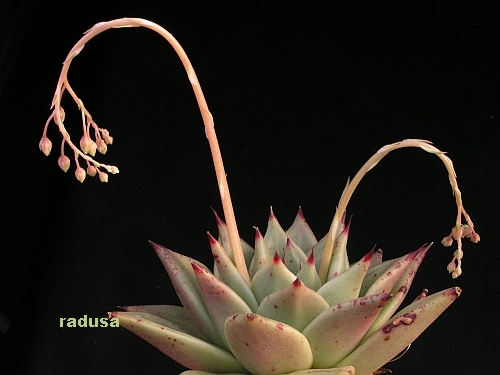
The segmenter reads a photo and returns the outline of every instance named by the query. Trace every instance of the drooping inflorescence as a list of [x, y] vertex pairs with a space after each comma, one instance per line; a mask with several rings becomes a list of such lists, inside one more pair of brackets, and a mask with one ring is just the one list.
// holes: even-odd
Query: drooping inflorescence
[[[52, 106], [53, 111], [46, 122], [41, 140], [39, 144], [40, 149], [47, 157], [50, 153], [53, 145], [47, 136], [47, 130], [51, 121], [54, 121], [58, 127], [62, 135], [61, 150], [61, 154], [58, 160], [58, 165], [64, 172], [68, 172], [71, 162], [69, 157], [65, 155], [65, 144], [67, 143], [74, 153], [74, 158], [76, 167], [75, 172], [75, 176], [79, 182], [83, 182], [87, 174], [92, 177], [98, 175], [101, 182], [108, 182], [108, 175], [100, 169], [104, 169], [110, 173], [115, 174], [119, 172], [117, 167], [104, 164], [98, 162], [93, 158], [97, 151], [102, 154], [107, 153], [107, 146], [113, 144], [113, 138], [106, 129], [100, 128], [96, 124], [89, 113], [84, 106], [82, 101], [77, 97], [69, 84], [66, 75], [64, 79], [60, 80], [56, 90]], [[82, 119], [83, 133], [79, 143], [80, 149], [72, 142], [69, 135], [64, 126], [65, 112], [60, 103], [62, 94], [67, 90], [76, 102], [81, 112]], [[86, 170], [80, 166], [79, 159], [81, 157], [86, 161], [87, 165]], [[94, 138], [91, 134], [91, 129], [94, 129]]]
[[[75, 175], [78, 181], [83, 182], [87, 174], [108, 182], [108, 176], [104, 171], [114, 174], [119, 172], [117, 167], [100, 163], [94, 159], [96, 152], [105, 154], [113, 139], [107, 130], [99, 127], [69, 84], [67, 75], [70, 64], [91, 38], [110, 28], [143, 26], [159, 33], [170, 43], [182, 61], [199, 105], [215, 168], [226, 224], [216, 215], [219, 241], [209, 234], [209, 241], [214, 257], [213, 273], [201, 263], [156, 244], [152, 244], [168, 273], [183, 306], [127, 306], [124, 312], [111, 312], [108, 316], [120, 319], [120, 324], [152, 344], [175, 360], [191, 369], [190, 375], [207, 375], [207, 371], [219, 373], [233, 372], [272, 375], [318, 373], [329, 375], [357, 374], [366, 375], [386, 372], [381, 366], [410, 345], [461, 293], [461, 288], [455, 287], [428, 296], [425, 289], [410, 305], [397, 312], [406, 295], [418, 268], [430, 246], [426, 245], [399, 258], [382, 261], [382, 251], [374, 248], [356, 263], [349, 264], [346, 245], [350, 224], [344, 225], [347, 204], [362, 178], [387, 154], [401, 148], [416, 147], [437, 156], [445, 165], [457, 207], [456, 221], [451, 233], [441, 241], [444, 246], [450, 246], [456, 239], [458, 248], [447, 268], [453, 279], [461, 275], [462, 238], [468, 238], [476, 244], [480, 239], [468, 214], [464, 209], [452, 162], [447, 155], [425, 140], [408, 139], [382, 147], [365, 163], [343, 191], [328, 233], [318, 242], [300, 210], [293, 225], [285, 233], [271, 210], [268, 227], [264, 236], [256, 229], [255, 250], [239, 238], [225, 172], [212, 118], [193, 68], [180, 44], [164, 29], [149, 21], [132, 17], [95, 24], [73, 47], [65, 60], [39, 147], [45, 155], [50, 155], [52, 144], [47, 135], [48, 124], [54, 120], [62, 135], [61, 150], [58, 165], [65, 173], [69, 170], [71, 162], [65, 151], [66, 144], [72, 149], [76, 166]], [[78, 146], [73, 143], [64, 125], [65, 112], [61, 106], [61, 97], [67, 90], [81, 111], [83, 133]], [[78, 164], [81, 157], [87, 164], [86, 170]]]
[[[237, 268], [249, 285], [251, 284], [244, 260], [225, 171], [220, 150], [215, 132], [213, 120], [194, 70], [184, 50], [173, 36], [161, 26], [146, 20], [135, 18], [125, 18], [99, 23], [88, 30], [70, 51], [63, 65], [52, 103], [52, 112], [47, 121], [39, 144], [40, 150], [48, 156], [53, 145], [46, 135], [49, 123], [53, 120], [57, 125], [63, 137], [61, 145], [61, 155], [58, 160], [59, 167], [65, 172], [69, 169], [70, 161], [64, 152], [66, 142], [73, 151], [76, 166], [75, 177], [82, 183], [87, 174], [91, 176], [98, 174], [102, 182], [108, 182], [108, 176], [102, 169], [114, 174], [119, 172], [118, 167], [99, 163], [93, 158], [97, 151], [103, 154], [107, 152], [107, 145], [112, 145], [113, 139], [106, 129], [99, 128], [83, 104], [82, 100], [78, 98], [68, 82], [67, 74], [73, 58], [78, 55], [89, 40], [102, 32], [111, 28], [134, 27], [142, 26], [157, 32], [169, 42], [177, 53], [183, 64], [197, 99], [205, 127], [205, 131], [210, 147], [217, 177], [222, 204], [228, 228], [228, 237], [234, 252], [234, 261]], [[474, 230], [474, 226], [462, 203], [461, 193], [458, 186], [452, 161], [445, 154], [427, 141], [418, 139], [408, 139], [382, 147], [365, 163], [352, 180], [347, 183], [336, 210], [325, 245], [325, 256], [319, 270], [320, 279], [324, 282], [339, 223], [353, 193], [363, 176], [374, 167], [387, 154], [397, 149], [409, 147], [417, 147], [436, 155], [446, 167], [457, 206], [457, 215], [455, 224], [450, 235], [444, 238], [442, 242], [443, 246], [450, 246], [455, 238], [458, 245], [452, 260], [446, 267], [454, 279], [462, 274], [461, 261], [463, 256], [462, 238], [467, 237], [474, 243], [479, 242], [480, 237]], [[69, 92], [81, 111], [83, 130], [83, 135], [80, 141], [80, 149], [72, 142], [63, 122], [66, 114], [61, 106], [61, 98], [65, 90]], [[78, 158], [84, 159], [87, 164], [86, 172], [79, 164]], [[94, 129], [94, 139], [91, 135], [90, 128]], [[468, 224], [462, 224], [462, 215]]]

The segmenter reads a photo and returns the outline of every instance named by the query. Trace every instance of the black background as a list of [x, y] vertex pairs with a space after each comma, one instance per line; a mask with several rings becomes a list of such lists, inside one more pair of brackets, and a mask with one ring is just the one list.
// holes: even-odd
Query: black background
[[[388, 258], [399, 256], [429, 241], [436, 242], [419, 271], [408, 298], [414, 298], [424, 286], [434, 292], [458, 284], [465, 292], [414, 344], [402, 359], [387, 366], [397, 374], [472, 374], [500, 372], [498, 353], [498, 222], [499, 60], [498, 11], [477, 5], [387, 6], [360, 4], [348, 8], [324, 3], [301, 5], [246, 2], [89, 1], [85, 3], [28, 0], [5, 2], [1, 5], [0, 118], [2, 126], [2, 239], [0, 265], [0, 311], [8, 328], [2, 339], [0, 374], [177, 374], [183, 368], [124, 329], [59, 328], [60, 317], [101, 317], [118, 305], [179, 303], [164, 270], [146, 240], [151, 240], [211, 264], [205, 231], [217, 232], [210, 207], [222, 212], [209, 151], [196, 102], [182, 65], [169, 45], [151, 31], [139, 28], [110, 30], [90, 42], [71, 65], [69, 81], [101, 127], [109, 129], [115, 141], [101, 161], [119, 166], [121, 172], [104, 184], [89, 178], [81, 185], [74, 177], [74, 165], [65, 176], [57, 166], [60, 135], [53, 123], [48, 134], [53, 143], [53, 153], [47, 158], [37, 149], [63, 60], [82, 33], [96, 23], [126, 16], [146, 18], [165, 27], [180, 41], [194, 66], [215, 121], [242, 238], [253, 244], [253, 225], [265, 230], [270, 204], [284, 227], [289, 227], [300, 204], [317, 237], [325, 235], [346, 180], [381, 146], [407, 138], [429, 139], [453, 159], [465, 205], [483, 239], [479, 245], [464, 242], [463, 276], [453, 281], [445, 269], [454, 251], [438, 244], [454, 224], [455, 208], [445, 169], [436, 157], [416, 149], [398, 151], [388, 156], [362, 181], [347, 210], [354, 217], [348, 247], [351, 260], [359, 258], [377, 242]], [[63, 102], [67, 115], [66, 126], [75, 141], [81, 137], [80, 115], [68, 95]]]

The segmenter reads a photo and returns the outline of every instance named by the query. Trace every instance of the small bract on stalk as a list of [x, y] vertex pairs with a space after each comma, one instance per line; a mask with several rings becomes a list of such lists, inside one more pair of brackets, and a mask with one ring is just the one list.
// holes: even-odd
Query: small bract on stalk
[[[290, 228], [284, 232], [271, 209], [268, 226], [264, 235], [256, 228], [254, 249], [239, 237], [225, 172], [212, 117], [192, 65], [182, 47], [165, 29], [147, 20], [132, 18], [125, 18], [97, 24], [85, 33], [69, 53], [64, 63], [52, 104], [52, 112], [45, 126], [39, 148], [48, 156], [53, 145], [46, 135], [49, 123], [53, 120], [62, 134], [61, 153], [57, 163], [65, 173], [70, 167], [70, 160], [64, 153], [66, 143], [74, 154], [76, 178], [82, 183], [87, 174], [107, 183], [109, 177], [103, 170], [113, 174], [118, 173], [118, 167], [98, 163], [94, 158], [97, 151], [103, 154], [114, 141], [106, 129], [99, 128], [82, 102], [69, 85], [67, 75], [70, 64], [89, 40], [107, 29], [125, 27], [146, 27], [160, 34], [170, 43], [182, 61], [199, 105], [215, 168], [226, 223], [215, 213], [219, 234], [218, 239], [208, 234], [214, 261], [213, 272], [199, 262], [151, 242], [167, 272], [183, 306], [158, 305], [126, 306], [123, 312], [109, 312], [108, 316], [119, 318], [120, 324], [152, 344], [160, 350], [189, 369], [190, 375], [236, 373], [265, 375], [298, 374], [351, 374], [366, 375], [385, 372], [381, 367], [410, 345], [461, 293], [461, 288], [455, 287], [430, 295], [424, 289], [410, 305], [398, 311], [429, 248], [429, 244], [398, 258], [382, 261], [382, 250], [374, 248], [358, 261], [350, 264], [346, 248], [351, 223], [344, 223], [347, 205], [362, 177], [390, 152], [401, 148], [416, 147], [435, 155], [442, 161], [447, 171], [457, 207], [457, 215], [452, 232], [441, 241], [444, 246], [451, 246], [456, 239], [457, 248], [447, 268], [454, 279], [462, 273], [462, 237], [477, 243], [480, 239], [469, 216], [465, 211], [452, 162], [444, 153], [425, 140], [409, 139], [384, 146], [365, 163], [343, 191], [328, 233], [319, 242], [307, 223], [301, 209]], [[65, 129], [61, 98], [65, 90], [71, 95], [81, 112], [83, 132], [78, 149]], [[78, 164], [81, 157], [87, 164], [87, 171]]]

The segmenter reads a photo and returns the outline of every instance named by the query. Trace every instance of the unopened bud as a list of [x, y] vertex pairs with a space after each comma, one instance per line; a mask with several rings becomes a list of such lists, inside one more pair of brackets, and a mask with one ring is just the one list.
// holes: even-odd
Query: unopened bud
[[51, 151], [52, 145], [51, 141], [45, 136], [44, 135], [40, 141], [39, 146], [39, 147], [42, 152], [47, 156], [49, 155]]
[[90, 151], [90, 146], [92, 141], [89, 136], [85, 135], [81, 137], [80, 143], [80, 147], [82, 151], [84, 154], [88, 154]]
[[110, 173], [114, 174], [119, 173], [119, 171], [117, 167], [115, 166], [111, 166], [109, 170], [110, 172]]
[[97, 169], [93, 166], [88, 166], [87, 169], [87, 174], [92, 177], [94, 177], [97, 173]]
[[108, 135], [106, 136], [104, 136], [104, 138], [105, 142], [109, 145], [112, 145], [113, 143], [113, 137], [112, 137]]
[[473, 228], [466, 224], [461, 226], [463, 231], [462, 234], [462, 238], [467, 237], [465, 238], [470, 238], [471, 234], [472, 236], [472, 232]]
[[92, 140], [90, 142], [89, 150], [89, 154], [93, 157], [94, 157], [96, 153], [97, 147], [96, 143]]
[[97, 151], [102, 154], [106, 154], [107, 150], [107, 147], [106, 142], [101, 139], [98, 139], [97, 142]]
[[462, 271], [460, 266], [457, 266], [455, 270], [452, 274], [452, 278], [454, 278], [454, 279], [458, 277], [462, 274]]
[[78, 167], [75, 171], [75, 177], [76, 177], [78, 181], [82, 183], [85, 179], [86, 175], [86, 173], [84, 169], [80, 167]]
[[442, 245], [446, 247], [448, 247], [452, 245], [453, 243], [453, 239], [451, 235], [450, 236], [444, 237], [442, 241], [441, 242]]
[[447, 267], [447, 271], [450, 273], [454, 272], [456, 268], [456, 266], [454, 262], [454, 259], [453, 261], [449, 263]]
[[107, 174], [103, 172], [99, 172], [99, 178], [101, 182], [103, 182], [107, 183], [108, 181], [108, 176]]
[[457, 249], [453, 254], [453, 255], [456, 259], [461, 260], [463, 257], [463, 251], [461, 249]]
[[63, 155], [61, 155], [58, 159], [58, 164], [61, 169], [66, 173], [68, 170], [70, 166], [70, 160], [67, 156]]
[[479, 234], [478, 234], [475, 232], [473, 232], [470, 237], [471, 242], [476, 243], [480, 242], [480, 238]]
[[113, 142], [113, 136], [112, 138], [109, 134], [109, 131], [105, 129], [101, 129], [102, 135], [106, 144], [107, 144], [111, 145]]

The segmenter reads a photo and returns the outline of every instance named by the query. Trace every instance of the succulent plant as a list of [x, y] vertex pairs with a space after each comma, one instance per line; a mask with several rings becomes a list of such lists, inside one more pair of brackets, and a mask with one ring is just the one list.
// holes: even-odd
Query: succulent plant
[[[351, 224], [345, 222], [347, 204], [363, 176], [391, 151], [406, 147], [418, 147], [437, 156], [445, 164], [458, 209], [455, 225], [442, 244], [450, 247], [457, 240], [457, 248], [447, 268], [453, 279], [461, 275], [462, 238], [466, 237], [477, 243], [480, 238], [463, 206], [452, 162], [446, 155], [427, 141], [411, 139], [384, 146], [366, 162], [352, 180], [347, 182], [328, 233], [319, 242], [308, 225], [300, 208], [294, 222], [287, 231], [283, 230], [271, 209], [265, 236], [256, 228], [254, 249], [239, 237], [224, 169], [212, 118], [192, 66], [179, 43], [165, 30], [152, 22], [140, 19], [126, 18], [94, 25], [73, 47], [65, 60], [52, 104], [53, 111], [47, 121], [39, 146], [44, 154], [49, 155], [52, 145], [46, 134], [49, 123], [54, 120], [63, 136], [58, 164], [65, 173], [72, 163], [65, 153], [65, 144], [74, 152], [75, 177], [82, 183], [87, 175], [99, 175], [101, 182], [108, 182], [108, 173], [118, 173], [118, 168], [97, 162], [94, 158], [96, 151], [104, 154], [114, 140], [106, 129], [99, 128], [68, 82], [67, 73], [73, 59], [90, 39], [109, 28], [142, 26], [157, 32], [171, 44], [183, 63], [199, 104], [212, 154], [226, 223], [215, 213], [219, 239], [207, 234], [214, 260], [213, 272], [200, 262], [151, 242], [169, 276], [183, 306], [160, 305], [128, 306], [121, 311], [107, 313], [110, 318], [119, 318], [120, 324], [189, 369], [184, 374], [192, 375], [234, 373], [266, 375], [295, 374], [349, 374], [366, 375], [386, 372], [381, 367], [410, 345], [461, 293], [460, 288], [454, 287], [429, 295], [423, 290], [410, 305], [398, 310], [406, 296], [417, 271], [431, 244], [426, 245], [401, 257], [382, 261], [382, 250], [374, 248], [359, 260], [350, 263], [347, 253], [347, 241]], [[65, 128], [61, 97], [66, 90], [73, 97], [82, 114], [83, 132], [79, 148], [72, 142]], [[86, 170], [80, 166], [79, 159], [86, 160]], [[467, 223], [462, 225], [462, 215]]]

